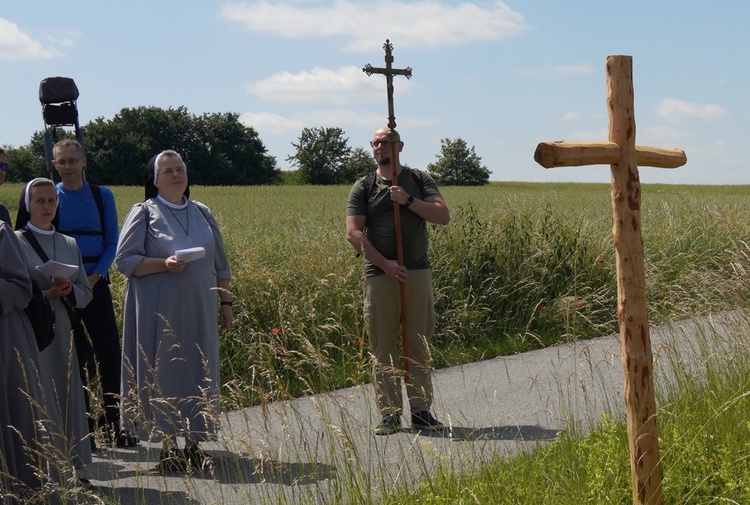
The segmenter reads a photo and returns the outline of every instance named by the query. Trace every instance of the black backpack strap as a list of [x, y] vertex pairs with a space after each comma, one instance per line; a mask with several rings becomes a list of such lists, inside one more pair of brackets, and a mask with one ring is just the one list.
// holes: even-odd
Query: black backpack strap
[[59, 208], [52, 222], [58, 232], [66, 235], [73, 236], [91, 235], [96, 236], [104, 236], [105, 232], [105, 216], [103, 199], [100, 186], [89, 183], [93, 198], [97, 207], [100, 221], [100, 231], [80, 230], [63, 230], [59, 229], [59, 217], [60, 213]]
[[49, 258], [40, 245], [33, 233], [27, 228], [24, 228], [20, 230], [20, 231], [23, 236], [32, 247], [44, 264], [49, 260]]
[[[364, 181], [365, 190], [364, 195], [365, 206], [369, 204], [369, 199], [376, 186], [377, 171], [373, 171], [365, 176]], [[424, 179], [423, 172], [417, 169], [408, 169], [412, 178], [417, 185], [420, 191], [420, 199], [423, 198], [424, 192]]]
[[97, 207], [100, 219], [101, 233], [103, 237], [105, 233], [105, 219], [104, 206], [103, 199], [100, 186], [93, 184], [89, 184], [94, 199]]
[[370, 196], [374, 190], [376, 185], [377, 172], [373, 171], [366, 175], [364, 179], [364, 185], [365, 189], [364, 196], [364, 201], [366, 208], [368, 205]]
[[[49, 262], [49, 258], [42, 248], [35, 236], [28, 228], [20, 229], [21, 233], [44, 263]], [[66, 310], [68, 308], [70, 313], [74, 308], [75, 303], [75, 291], [72, 290], [70, 294], [62, 298], [62, 300], [66, 306]], [[71, 322], [77, 320], [72, 317], [71, 316]]]
[[[103, 199], [100, 186], [89, 183], [93, 198], [97, 207], [100, 221], [100, 231], [80, 230], [63, 230], [59, 229], [59, 217], [60, 213], [59, 208], [52, 223], [56, 228], [58, 232], [70, 236], [100, 236], [104, 237], [105, 233], [105, 216]], [[100, 255], [96, 256], [83, 256], [83, 262], [87, 264], [96, 263], [100, 260]]]
[[410, 169], [411, 174], [413, 179], [417, 185], [419, 189], [421, 194], [419, 199], [423, 199], [424, 195], [424, 181], [423, 172], [417, 169]]

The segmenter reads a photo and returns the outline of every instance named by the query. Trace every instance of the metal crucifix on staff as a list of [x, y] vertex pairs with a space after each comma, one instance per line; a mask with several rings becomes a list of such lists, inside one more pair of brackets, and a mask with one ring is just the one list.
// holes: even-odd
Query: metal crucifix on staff
[[[393, 99], [394, 90], [393, 85], [393, 75], [403, 75], [411, 79], [412, 71], [411, 66], [404, 69], [394, 69], [392, 65], [394, 60], [392, 53], [393, 47], [388, 38], [384, 44], [386, 68], [374, 67], [368, 64], [362, 70], [369, 76], [374, 73], [386, 75], [388, 108], [389, 119], [388, 124], [389, 131], [387, 136], [390, 153], [390, 168], [392, 176], [392, 184], [398, 187], [398, 178], [396, 162], [396, 144], [401, 140], [395, 129], [396, 125], [395, 119]], [[408, 379], [408, 353], [406, 297], [406, 286], [402, 280], [399, 284], [400, 294], [400, 319], [402, 330], [402, 358], [404, 377]], [[400, 206], [394, 199], [394, 221], [396, 234], [397, 258], [399, 265], [404, 266], [403, 242], [400, 217]]]

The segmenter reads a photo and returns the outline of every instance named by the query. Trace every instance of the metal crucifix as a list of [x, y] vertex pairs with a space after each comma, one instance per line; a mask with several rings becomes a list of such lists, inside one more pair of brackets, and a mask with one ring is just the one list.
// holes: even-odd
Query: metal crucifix
[[389, 119], [388, 126], [390, 130], [395, 130], [396, 125], [394, 112], [393, 97], [394, 90], [393, 85], [393, 75], [404, 75], [407, 79], [411, 79], [412, 71], [411, 66], [404, 69], [396, 69], [392, 68], [394, 58], [392, 54], [393, 47], [388, 38], [383, 46], [386, 54], [385, 57], [386, 68], [374, 67], [368, 64], [362, 70], [369, 76], [374, 73], [386, 75], [387, 88], [388, 108]]
[[622, 364], [625, 377], [625, 397], [630, 453], [630, 463], [633, 486], [633, 503], [640, 505], [657, 505], [663, 503], [661, 481], [653, 379], [653, 363], [646, 301], [644, 255], [640, 216], [641, 195], [638, 164], [664, 168], [676, 168], [688, 162], [684, 151], [677, 149], [663, 149], [635, 145], [635, 126], [632, 69], [632, 56], [607, 56], [606, 61], [607, 83], [607, 102], [609, 110], [609, 142], [568, 143], [564, 142], [543, 142], [537, 146], [534, 159], [545, 168], [600, 164], [609, 164], [611, 169], [611, 195], [613, 214], [613, 239], [615, 248], [618, 292], [618, 319], [622, 352]]
[[[410, 79], [412, 70], [410, 66], [404, 69], [395, 69], [391, 66], [394, 60], [392, 53], [393, 47], [388, 38], [383, 46], [385, 53], [386, 68], [373, 67], [368, 63], [362, 70], [369, 76], [374, 73], [386, 75], [388, 108], [389, 119], [388, 124], [389, 131], [387, 135], [390, 158], [390, 167], [392, 178], [392, 185], [398, 186], [398, 178], [396, 162], [396, 145], [401, 139], [395, 129], [396, 125], [394, 112], [393, 97], [394, 92], [393, 85], [393, 75], [403, 75]], [[399, 282], [400, 296], [400, 321], [402, 329], [402, 363], [405, 381], [408, 380], [408, 353], [406, 297], [406, 289], [405, 282]], [[394, 199], [393, 203], [394, 211], [394, 223], [396, 235], [397, 260], [400, 266], [404, 266], [403, 243], [400, 216], [400, 206]]]

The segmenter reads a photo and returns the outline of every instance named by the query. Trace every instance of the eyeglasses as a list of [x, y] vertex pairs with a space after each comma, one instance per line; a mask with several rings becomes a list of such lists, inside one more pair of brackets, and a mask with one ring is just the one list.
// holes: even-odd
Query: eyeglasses
[[8, 163], [4, 162], [0, 162], [0, 171], [4, 171], [3, 172], [7, 171], [9, 166]]
[[370, 143], [371, 147], [376, 148], [380, 146], [381, 145], [387, 145], [388, 143], [388, 141], [382, 140], [378, 140], [376, 141], [371, 141]]
[[59, 166], [71, 165], [76, 163], [82, 159], [82, 157], [77, 157], [79, 158], [75, 158], [61, 159], [55, 160], [55, 164]]

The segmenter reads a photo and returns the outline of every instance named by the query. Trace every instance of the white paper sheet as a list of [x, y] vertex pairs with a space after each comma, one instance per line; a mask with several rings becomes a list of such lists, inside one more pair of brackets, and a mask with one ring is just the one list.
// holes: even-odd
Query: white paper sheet
[[39, 265], [35, 268], [51, 276], [52, 277], [69, 278], [78, 273], [79, 267], [78, 265], [64, 264], [53, 260], [49, 260], [42, 265]]
[[175, 251], [175, 255], [177, 260], [181, 260], [186, 262], [190, 262], [201, 258], [205, 256], [205, 247], [193, 247], [195, 248], [184, 249]]

